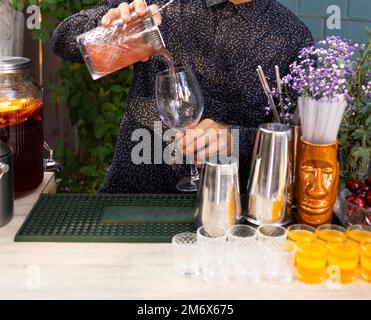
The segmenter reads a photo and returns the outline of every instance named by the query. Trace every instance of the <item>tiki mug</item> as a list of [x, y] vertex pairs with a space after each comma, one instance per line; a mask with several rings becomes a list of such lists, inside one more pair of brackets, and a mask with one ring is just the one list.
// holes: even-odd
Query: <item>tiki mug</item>
[[340, 171], [337, 157], [338, 143], [336, 140], [334, 143], [321, 145], [306, 143], [301, 136], [299, 144], [297, 176], [297, 204], [299, 222], [315, 226], [331, 222], [333, 214], [333, 207], [336, 201], [336, 197], [339, 185], [339, 175]]

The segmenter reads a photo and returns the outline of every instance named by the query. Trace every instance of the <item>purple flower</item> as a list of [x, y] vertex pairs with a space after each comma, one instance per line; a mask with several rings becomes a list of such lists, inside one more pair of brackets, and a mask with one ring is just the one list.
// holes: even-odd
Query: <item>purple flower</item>
[[[301, 95], [305, 95], [310, 96], [318, 100], [324, 98], [332, 99], [339, 95], [345, 95], [349, 102], [353, 99], [348, 93], [346, 81], [352, 78], [354, 74], [356, 65], [353, 60], [354, 53], [360, 48], [364, 47], [364, 45], [356, 44], [352, 45], [351, 40], [342, 38], [335, 36], [330, 36], [319, 42], [319, 48], [313, 47], [303, 48], [298, 56], [299, 60], [294, 62], [290, 66], [290, 73], [282, 78], [282, 84], [292, 89]], [[369, 84], [366, 89], [369, 90]]]

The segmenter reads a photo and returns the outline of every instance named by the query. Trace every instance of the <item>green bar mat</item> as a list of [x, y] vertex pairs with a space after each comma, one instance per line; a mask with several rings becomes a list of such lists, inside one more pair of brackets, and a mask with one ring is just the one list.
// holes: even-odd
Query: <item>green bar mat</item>
[[[16, 235], [15, 241], [22, 242], [152, 242], [171, 242], [172, 237], [176, 234], [183, 232], [196, 231], [192, 222], [195, 208], [195, 195], [183, 194], [166, 195], [162, 194], [93, 194], [89, 195], [75, 194], [57, 194], [53, 195], [45, 194], [40, 197]], [[125, 223], [102, 223], [103, 214], [106, 208], [119, 207], [124, 210], [124, 207], [138, 207], [148, 212], [152, 208], [158, 211], [160, 207], [167, 208], [163, 211], [170, 212], [173, 207], [177, 213], [180, 208], [188, 208], [189, 217], [186, 224], [184, 217], [184, 209], [180, 222], [175, 223], [174, 219], [165, 223], [157, 222], [152, 218], [151, 222], [133, 223], [133, 219]], [[129, 210], [130, 215], [134, 213]]]
[[164, 223], [168, 224], [193, 223], [194, 219], [194, 207], [174, 207], [176, 206], [168, 207], [161, 206], [152, 207], [130, 206], [126, 206], [124, 207], [106, 207], [103, 212], [101, 223], [117, 223], [128, 224], [132, 223], [143, 224]]

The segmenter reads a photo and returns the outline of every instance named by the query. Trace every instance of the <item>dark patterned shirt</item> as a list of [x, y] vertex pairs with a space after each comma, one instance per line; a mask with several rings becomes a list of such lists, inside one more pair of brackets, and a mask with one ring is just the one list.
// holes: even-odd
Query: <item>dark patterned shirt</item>
[[[271, 116], [267, 116], [264, 108], [267, 102], [256, 73], [257, 66], [261, 65], [269, 78], [274, 80], [274, 66], [279, 65], [282, 75], [287, 73], [289, 64], [295, 60], [300, 49], [313, 44], [313, 40], [309, 30], [293, 13], [275, 0], [253, 0], [247, 3], [236, 5], [224, 0], [177, 0], [164, 11], [162, 24], [160, 28], [165, 42], [177, 65], [186, 65], [192, 68], [198, 78], [203, 92], [205, 104], [203, 118], [210, 118], [218, 122], [239, 128], [240, 144], [240, 180], [243, 192], [246, 187], [248, 173], [257, 127], [262, 123], [271, 121]], [[101, 192], [114, 193], [177, 193], [175, 185], [180, 178], [173, 166], [165, 164], [150, 164], [137, 165], [131, 162], [131, 151], [137, 142], [131, 142], [132, 132], [138, 128], [153, 129], [154, 121], [160, 120], [156, 107], [154, 90], [156, 73], [166, 68], [164, 60], [154, 57], [147, 62], [138, 62], [134, 67], [135, 73], [120, 131], [111, 167], [100, 189]], [[94, 9], [84, 10], [64, 20], [54, 32], [52, 41], [53, 51], [64, 59], [76, 62], [83, 62], [76, 44], [76, 36], [99, 25], [101, 17], [111, 8], [117, 6], [123, 1], [113, 0], [104, 0]], [[168, 0], [147, 0], [148, 4], [157, 3], [160, 7]]]

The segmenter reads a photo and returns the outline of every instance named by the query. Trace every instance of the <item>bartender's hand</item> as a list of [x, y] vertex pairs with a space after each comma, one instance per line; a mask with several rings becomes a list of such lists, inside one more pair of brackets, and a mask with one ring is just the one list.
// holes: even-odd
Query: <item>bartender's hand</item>
[[[136, 11], [137, 16], [141, 16], [145, 15], [146, 11], [146, 5], [144, 0], [135, 0], [129, 4], [125, 2], [120, 4], [117, 8], [111, 9], [107, 12], [107, 14], [103, 17], [101, 22], [103, 26], [109, 26], [114, 20], [121, 19], [125, 23], [129, 23], [131, 20], [131, 12]], [[161, 16], [159, 12], [154, 16], [154, 20], [157, 26], [161, 24]], [[147, 8], [153, 13], [159, 9], [157, 5], [152, 5]]]
[[184, 156], [191, 156], [194, 152], [195, 166], [200, 167], [203, 162], [213, 155], [219, 155], [230, 156], [233, 150], [233, 138], [230, 129], [210, 119], [205, 119], [198, 124], [195, 128], [186, 130], [186, 132], [179, 132], [176, 134], [177, 144], [179, 149]]

